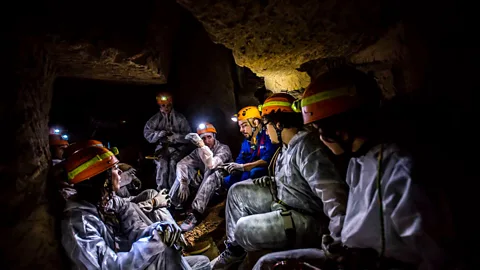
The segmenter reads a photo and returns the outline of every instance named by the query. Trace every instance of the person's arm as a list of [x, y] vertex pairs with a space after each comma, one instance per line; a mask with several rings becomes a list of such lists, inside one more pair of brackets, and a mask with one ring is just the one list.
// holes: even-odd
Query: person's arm
[[154, 228], [157, 224], [150, 226], [148, 232], [144, 237], [133, 243], [133, 244], [128, 252], [116, 252], [108, 245], [103, 237], [106, 234], [105, 229], [99, 217], [92, 215], [85, 215], [74, 211], [68, 218], [62, 222], [62, 244], [67, 254], [73, 262], [78, 268], [87, 269], [145, 269], [150, 265], [155, 256], [165, 251], [168, 247], [162, 242], [158, 233]]
[[176, 181], [178, 181], [182, 184], [184, 184], [189, 185], [189, 184], [191, 180], [188, 176], [189, 174], [189, 168], [199, 168], [201, 164], [201, 159], [199, 155], [199, 149], [197, 148], [188, 155], [178, 162], [176, 168]]
[[212, 164], [212, 168], [216, 168], [218, 165], [226, 163], [231, 161], [232, 159], [232, 154], [229, 147], [226, 145], [221, 145], [217, 151], [217, 154], [213, 156]]
[[176, 119], [175, 117], [174, 121], [178, 121], [179, 125], [179, 132], [177, 133], [175, 133], [171, 136], [174, 143], [181, 143], [185, 144], [189, 142], [189, 140], [185, 139], [185, 136], [192, 131], [189, 130], [191, 130], [189, 125], [188, 122], [184, 116], [180, 115], [177, 114]]
[[241, 147], [240, 152], [235, 161], [235, 163], [241, 164], [245, 164], [246, 162], [245, 156], [250, 153], [250, 151], [249, 144], [247, 140], [244, 140], [241, 145]]
[[300, 162], [299, 167], [301, 174], [308, 183], [312, 191], [320, 198], [323, 203], [323, 210], [326, 216], [330, 219], [329, 230], [333, 239], [337, 241], [340, 240], [342, 230], [345, 217], [348, 194], [348, 190], [346, 185], [342, 180], [333, 163], [327, 158], [326, 153], [323, 152], [319, 145], [304, 145], [303, 149], [299, 149], [297, 159]]
[[384, 213], [391, 213], [391, 219], [393, 226], [404, 243], [405, 243], [421, 257], [422, 261], [418, 269], [442, 269], [444, 265], [448, 260], [448, 253], [439, 245], [440, 239], [433, 236], [433, 231], [441, 231], [442, 219], [447, 217], [440, 217], [436, 215], [437, 211], [422, 188], [416, 183], [412, 181], [410, 164], [401, 159], [395, 162], [388, 162], [395, 165], [391, 168], [387, 167], [383, 170], [391, 172], [389, 176], [385, 175], [382, 179], [382, 183], [386, 183], [384, 190], [383, 201], [385, 206]]
[[264, 143], [265, 149], [261, 155], [259, 160], [253, 162], [247, 163], [243, 166], [245, 171], [250, 171], [254, 168], [259, 167], [266, 167], [269, 165], [272, 158], [276, 151], [279, 146], [277, 145], [272, 144], [268, 135], [264, 134], [265, 138], [264, 137], [265, 141]]
[[160, 132], [162, 131], [156, 130], [156, 126], [158, 123], [161, 116], [161, 114], [157, 113], [149, 119], [146, 123], [144, 127], [144, 136], [146, 140], [150, 143], [157, 143], [160, 138]]

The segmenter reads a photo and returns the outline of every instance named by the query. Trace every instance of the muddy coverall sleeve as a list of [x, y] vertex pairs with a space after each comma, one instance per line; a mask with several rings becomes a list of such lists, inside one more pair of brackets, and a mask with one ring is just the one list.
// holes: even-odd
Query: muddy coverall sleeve
[[385, 204], [385, 210], [392, 211], [391, 218], [393, 226], [404, 243], [421, 255], [422, 261], [418, 269], [443, 269], [444, 260], [448, 257], [444, 249], [438, 244], [440, 239], [435, 239], [431, 233], [437, 230], [436, 226], [440, 226], [442, 217], [438, 217], [435, 213], [437, 213], [428, 197], [420, 186], [412, 181], [411, 174], [408, 164], [400, 161], [395, 164], [393, 168], [385, 168], [385, 171], [391, 171], [391, 175], [385, 190], [385, 194], [383, 200]]
[[229, 162], [232, 160], [232, 154], [229, 147], [226, 145], [222, 145], [217, 151], [216, 155], [214, 155], [213, 160], [213, 168], [216, 168], [218, 165]]
[[182, 184], [189, 184], [191, 180], [189, 177], [189, 170], [192, 169], [199, 168], [202, 163], [201, 164], [201, 159], [199, 155], [199, 149], [197, 148], [177, 163], [176, 172], [176, 180], [180, 182]]
[[144, 127], [144, 136], [146, 140], [150, 143], [156, 143], [159, 139], [159, 131], [154, 129], [156, 129], [156, 126], [159, 121], [159, 119], [160, 115], [157, 113], [149, 119], [146, 123]]
[[102, 221], [96, 215], [85, 215], [81, 213], [74, 214], [62, 223], [63, 228], [62, 243], [68, 255], [78, 268], [85, 269], [144, 269], [152, 263], [156, 256], [164, 251], [166, 247], [162, 242], [157, 232], [154, 228], [157, 224], [154, 224], [144, 230], [144, 236], [133, 243], [129, 252], [115, 252], [106, 242], [104, 238], [107, 233]]
[[323, 210], [326, 216], [330, 219], [329, 228], [332, 237], [336, 240], [340, 240], [342, 230], [346, 212], [347, 198], [348, 198], [347, 187], [342, 180], [333, 163], [329, 160], [324, 152], [320, 148], [314, 149], [306, 149], [309, 147], [304, 147], [299, 153], [299, 160], [303, 161], [300, 165], [300, 170], [313, 192], [320, 198], [323, 203]]
[[189, 140], [185, 139], [185, 137], [190, 131], [191, 130], [189, 125], [188, 122], [185, 117], [181, 116], [175, 119], [175, 120], [179, 122], [179, 131], [178, 133], [174, 133], [172, 137], [173, 141], [173, 143], [180, 143], [184, 144], [189, 143]]

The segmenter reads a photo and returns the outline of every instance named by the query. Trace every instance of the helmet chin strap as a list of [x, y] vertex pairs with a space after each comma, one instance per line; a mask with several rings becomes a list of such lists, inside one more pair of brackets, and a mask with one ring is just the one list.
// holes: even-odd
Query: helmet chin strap
[[256, 144], [256, 137], [260, 130], [261, 129], [254, 125], [253, 125], [251, 121], [249, 120], [251, 119], [247, 119], [247, 122], [252, 129], [252, 135], [251, 135], [249, 140], [250, 140], [252, 144]]

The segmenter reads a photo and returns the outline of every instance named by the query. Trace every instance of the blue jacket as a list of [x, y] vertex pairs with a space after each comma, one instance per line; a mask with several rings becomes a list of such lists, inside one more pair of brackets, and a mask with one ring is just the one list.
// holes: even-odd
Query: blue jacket
[[252, 162], [260, 160], [264, 160], [269, 164], [275, 152], [279, 145], [273, 145], [269, 137], [266, 133], [266, 130], [261, 130], [256, 137], [256, 144], [254, 145], [252, 144], [246, 139], [242, 142], [241, 149], [239, 154], [236, 160], [236, 163], [243, 164]]

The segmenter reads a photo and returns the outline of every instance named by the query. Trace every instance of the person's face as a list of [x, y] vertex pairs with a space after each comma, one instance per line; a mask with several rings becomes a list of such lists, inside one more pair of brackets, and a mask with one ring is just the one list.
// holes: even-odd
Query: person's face
[[270, 122], [266, 123], [266, 132], [270, 139], [273, 144], [279, 144], [280, 142], [278, 135], [274, 126], [273, 122]]
[[249, 138], [251, 137], [253, 133], [253, 129], [252, 128], [247, 121], [248, 120], [242, 120], [238, 121], [238, 126], [239, 124], [240, 131], [244, 137], [248, 139]]
[[[332, 152], [332, 153], [336, 155], [340, 155], [344, 153], [345, 152], [341, 145], [327, 135], [323, 133], [322, 134], [322, 129], [315, 124], [313, 124], [313, 127], [318, 130], [320, 139]], [[335, 132], [337, 138], [343, 138], [345, 139], [346, 134], [343, 134], [337, 131], [338, 132]]]
[[115, 165], [112, 169], [112, 187], [113, 191], [118, 192], [120, 188], [120, 179], [123, 172], [118, 168], [118, 165]]
[[64, 149], [68, 146], [56, 146], [52, 149], [54, 150], [52, 154], [53, 156], [53, 158], [58, 159], [63, 159], [64, 151]]
[[171, 112], [173, 107], [173, 104], [171, 103], [165, 103], [167, 104], [162, 104], [158, 105], [160, 106], [160, 111], [163, 113], [167, 114]]
[[203, 141], [205, 145], [209, 147], [209, 148], [213, 148], [215, 143], [215, 138], [211, 135], [204, 135], [202, 138]]

